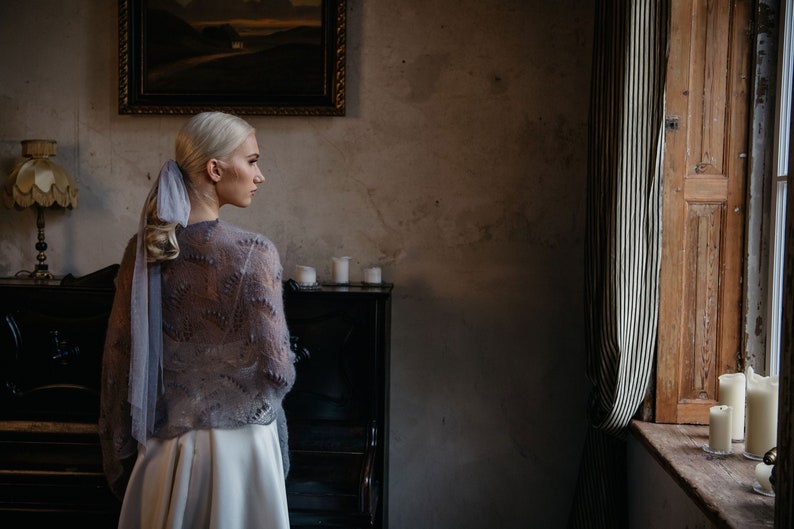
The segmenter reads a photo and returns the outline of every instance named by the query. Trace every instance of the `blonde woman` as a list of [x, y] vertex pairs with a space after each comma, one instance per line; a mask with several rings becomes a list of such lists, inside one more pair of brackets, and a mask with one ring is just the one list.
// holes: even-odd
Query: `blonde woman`
[[257, 164], [260, 156], [254, 128], [237, 116], [208, 111], [192, 117], [177, 134], [174, 160], [166, 161], [144, 205], [138, 232], [128, 243], [121, 262], [105, 345], [99, 427], [105, 471], [111, 490], [123, 500], [118, 528], [158, 528], [289, 529], [285, 482], [289, 464], [286, 422], [281, 402], [294, 383], [295, 373], [282, 300], [282, 268], [276, 247], [265, 236], [245, 230], [220, 219], [220, 208], [227, 204], [242, 208], [248, 207], [264, 178]]

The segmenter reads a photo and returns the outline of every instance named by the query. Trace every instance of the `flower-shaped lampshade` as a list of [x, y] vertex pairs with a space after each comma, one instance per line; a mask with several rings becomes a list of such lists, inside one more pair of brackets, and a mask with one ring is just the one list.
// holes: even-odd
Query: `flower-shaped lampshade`
[[3, 201], [8, 208], [22, 209], [33, 206], [37, 206], [38, 241], [36, 245], [38, 263], [30, 276], [39, 279], [48, 279], [53, 277], [44, 261], [46, 260], [45, 252], [47, 248], [44, 233], [44, 208], [53, 207], [62, 207], [70, 209], [77, 207], [77, 191], [74, 182], [66, 170], [54, 162], [49, 158], [56, 155], [56, 140], [22, 140], [22, 154], [27, 158], [13, 169], [2, 189]]

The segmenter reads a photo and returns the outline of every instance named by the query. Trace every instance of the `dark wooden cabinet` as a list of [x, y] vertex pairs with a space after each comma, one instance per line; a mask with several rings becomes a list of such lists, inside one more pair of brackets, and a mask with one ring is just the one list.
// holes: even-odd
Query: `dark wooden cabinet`
[[[42, 524], [76, 522], [92, 527], [115, 527], [119, 505], [106, 486], [96, 428], [98, 414], [102, 348], [113, 295], [112, 278], [92, 285], [78, 283], [71, 287], [52, 281], [34, 283], [26, 279], [0, 279], [0, 436], [0, 525], [13, 527], [34, 522]], [[115, 271], [112, 267], [105, 275], [111, 275]]]
[[[101, 466], [101, 454], [96, 432], [102, 347], [113, 294], [112, 279], [116, 269], [110, 267], [84, 278], [39, 282], [22, 279], [0, 279], [0, 493], [0, 525], [78, 521], [81, 527], [115, 527], [120, 503], [108, 492]], [[391, 286], [324, 286], [314, 290], [302, 290], [291, 282], [285, 283], [285, 309], [296, 355], [297, 382], [284, 402], [289, 424], [291, 470], [286, 482], [292, 528], [383, 528], [387, 526], [388, 378], [391, 299]]]

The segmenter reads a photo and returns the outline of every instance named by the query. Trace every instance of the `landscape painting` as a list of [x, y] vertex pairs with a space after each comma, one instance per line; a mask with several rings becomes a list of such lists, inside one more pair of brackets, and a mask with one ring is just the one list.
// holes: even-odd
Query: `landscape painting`
[[345, 33], [345, 0], [121, 0], [119, 10], [119, 111], [123, 114], [190, 114], [206, 110], [223, 110], [239, 114], [286, 115], [344, 115]]

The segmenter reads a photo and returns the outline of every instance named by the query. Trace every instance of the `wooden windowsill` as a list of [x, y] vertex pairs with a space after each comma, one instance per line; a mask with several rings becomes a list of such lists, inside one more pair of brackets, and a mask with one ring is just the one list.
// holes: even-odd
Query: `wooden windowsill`
[[758, 462], [743, 456], [744, 443], [733, 443], [733, 453], [726, 456], [712, 456], [702, 449], [708, 442], [708, 426], [652, 423], [634, 420], [630, 426], [630, 431], [648, 450], [651, 454], [716, 526], [721, 529], [749, 529], [774, 527], [774, 498], [756, 493], [752, 488], [755, 477], [755, 467]]

